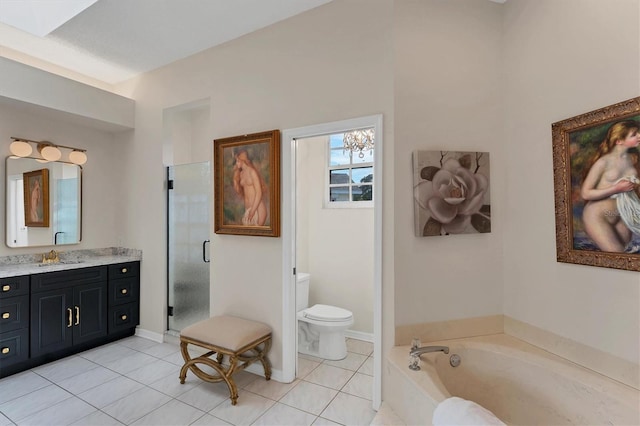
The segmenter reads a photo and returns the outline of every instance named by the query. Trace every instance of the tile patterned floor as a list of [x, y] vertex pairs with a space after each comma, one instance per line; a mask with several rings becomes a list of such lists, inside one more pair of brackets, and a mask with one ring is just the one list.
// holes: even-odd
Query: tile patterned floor
[[238, 405], [231, 406], [226, 385], [205, 383], [189, 373], [185, 384], [181, 385], [178, 378], [180, 368], [183, 363], [178, 344], [158, 343], [134, 336], [14, 375], [0, 380], [0, 426], [21, 425], [292, 425], [370, 425], [376, 413], [371, 407], [372, 391], [373, 344], [353, 339], [347, 339], [348, 356], [342, 361], [327, 361], [303, 355], [299, 357], [299, 377], [293, 383], [284, 384], [243, 371], [234, 376], [239, 389]]

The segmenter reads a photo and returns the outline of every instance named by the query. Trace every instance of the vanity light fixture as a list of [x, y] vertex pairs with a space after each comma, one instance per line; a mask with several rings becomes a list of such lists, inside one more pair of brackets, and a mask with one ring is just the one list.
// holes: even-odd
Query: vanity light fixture
[[374, 147], [374, 131], [373, 127], [368, 129], [363, 129], [345, 132], [343, 138], [344, 151], [350, 151], [353, 153], [359, 152], [358, 155], [359, 158], [364, 158], [364, 151], [371, 151]]
[[37, 152], [39, 153], [42, 158], [43, 162], [52, 161], [58, 161], [62, 156], [61, 148], [71, 150], [68, 156], [69, 162], [79, 165], [85, 164], [87, 160], [86, 150], [78, 148], [55, 144], [48, 141], [36, 141], [14, 137], [10, 137], [15, 141], [11, 143], [10, 148], [11, 154], [20, 157], [29, 157], [33, 151], [31, 144], [35, 144]]

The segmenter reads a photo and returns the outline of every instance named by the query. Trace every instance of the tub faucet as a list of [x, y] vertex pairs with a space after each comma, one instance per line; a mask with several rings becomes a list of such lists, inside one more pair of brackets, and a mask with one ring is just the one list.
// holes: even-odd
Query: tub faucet
[[420, 347], [412, 349], [411, 348], [410, 355], [411, 356], [418, 356], [425, 353], [436, 352], [443, 352], [446, 354], [450, 353], [449, 352], [449, 347], [445, 346], [423, 346], [425, 347]]

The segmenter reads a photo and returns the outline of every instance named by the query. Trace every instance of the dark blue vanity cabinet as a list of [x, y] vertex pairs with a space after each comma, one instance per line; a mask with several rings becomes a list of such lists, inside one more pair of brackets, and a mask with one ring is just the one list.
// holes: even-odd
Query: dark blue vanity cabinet
[[0, 290], [9, 286], [7, 291], [0, 293], [0, 314], [3, 318], [0, 326], [0, 378], [8, 375], [131, 335], [139, 321], [139, 262], [123, 263], [33, 274], [26, 276], [0, 280]]
[[17, 277], [5, 278], [0, 279], [0, 370], [20, 363], [26, 361], [29, 357], [29, 276], [21, 276]]

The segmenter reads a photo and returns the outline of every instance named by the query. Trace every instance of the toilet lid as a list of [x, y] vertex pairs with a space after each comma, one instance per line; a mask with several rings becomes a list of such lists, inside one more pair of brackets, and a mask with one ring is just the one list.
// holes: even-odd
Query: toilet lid
[[309, 308], [304, 311], [304, 316], [310, 319], [322, 321], [343, 321], [351, 319], [353, 314], [349, 311], [345, 309], [333, 306], [327, 305], [317, 304]]

